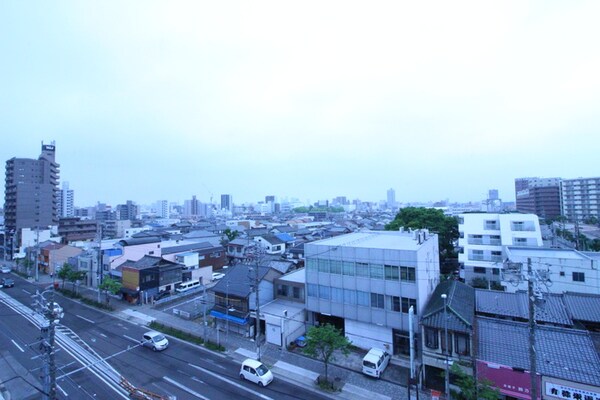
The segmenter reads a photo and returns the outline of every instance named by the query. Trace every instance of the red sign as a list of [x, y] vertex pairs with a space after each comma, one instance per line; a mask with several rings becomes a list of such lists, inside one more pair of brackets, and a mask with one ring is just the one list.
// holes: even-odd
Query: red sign
[[[499, 389], [502, 394], [522, 399], [530, 399], [531, 380], [529, 371], [518, 370], [502, 365], [481, 361], [477, 361], [477, 375], [478, 379], [486, 379], [492, 382], [495, 387]], [[537, 382], [538, 388], [538, 395], [540, 392], [540, 380], [538, 376]]]

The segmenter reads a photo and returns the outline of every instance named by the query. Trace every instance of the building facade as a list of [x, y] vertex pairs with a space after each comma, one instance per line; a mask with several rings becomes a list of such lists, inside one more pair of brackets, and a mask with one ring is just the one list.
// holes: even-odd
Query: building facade
[[[376, 347], [387, 350], [396, 355], [407, 355], [410, 347], [409, 334], [409, 310], [412, 305], [416, 317], [420, 313], [428, 298], [439, 282], [439, 251], [438, 236], [425, 231], [365, 231], [335, 237], [305, 244], [307, 293], [306, 300], [309, 324], [330, 323], [341, 329], [355, 346], [365, 349]], [[413, 327], [413, 333], [418, 334], [417, 323]]]
[[516, 209], [520, 212], [534, 214], [542, 218], [555, 218], [561, 215], [560, 185], [561, 183], [561, 178], [539, 178], [519, 178], [515, 180]]
[[506, 258], [505, 246], [543, 246], [539, 220], [536, 214], [508, 213], [504, 214], [488, 213], [467, 213], [459, 215], [459, 251], [460, 277], [470, 284], [474, 278], [484, 278], [489, 282], [500, 282], [501, 278], [500, 273], [503, 266], [503, 262]]
[[228, 194], [222, 194], [221, 197], [221, 210], [226, 210], [231, 212], [233, 209], [232, 195]]
[[570, 221], [585, 221], [594, 218], [600, 221], [600, 177], [583, 178], [563, 180], [561, 183], [561, 202], [562, 214]]
[[6, 161], [5, 184], [5, 198], [4, 209], [6, 230], [17, 234], [17, 243], [13, 243], [10, 247], [14, 248], [19, 245], [20, 231], [24, 228], [37, 228], [44, 229], [58, 224], [58, 216], [59, 212], [58, 201], [59, 164], [55, 162], [55, 144], [48, 145], [42, 144], [42, 152], [38, 159], [13, 158]]
[[59, 217], [74, 217], [74, 191], [70, 189], [68, 182], [63, 182], [62, 187], [58, 192]]

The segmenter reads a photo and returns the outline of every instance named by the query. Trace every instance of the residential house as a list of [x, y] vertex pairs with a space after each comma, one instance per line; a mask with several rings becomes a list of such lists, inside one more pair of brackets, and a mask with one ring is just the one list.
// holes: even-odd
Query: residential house
[[286, 243], [274, 235], [260, 235], [254, 237], [254, 240], [266, 254], [284, 254], [286, 247]]
[[40, 244], [39, 249], [37, 264], [39, 271], [48, 274], [56, 274], [69, 259], [83, 253], [83, 249], [76, 247], [48, 241]]
[[161, 257], [146, 255], [136, 261], [128, 260], [120, 265], [118, 269], [121, 271], [122, 279], [122, 292], [126, 300], [130, 302], [141, 303], [151, 302], [153, 298], [161, 292], [174, 290], [177, 284], [182, 283], [182, 265], [162, 259]]
[[[210, 314], [217, 320], [218, 329], [234, 331], [245, 336], [254, 336], [255, 328], [256, 309], [272, 301], [274, 297], [274, 280], [283, 274], [271, 268], [260, 266], [244, 264], [238, 264], [229, 268], [226, 274], [216, 285], [209, 289], [214, 295], [215, 304]], [[262, 314], [258, 316], [261, 323], [260, 333], [265, 332], [265, 318]], [[254, 289], [258, 280], [258, 304], [256, 293]]]
[[[474, 303], [475, 297], [473, 288], [457, 280], [447, 280], [440, 283], [435, 289], [423, 311], [421, 321], [422, 357], [425, 385], [431, 389], [444, 390], [444, 380], [442, 376], [446, 367], [446, 356], [450, 362], [460, 362], [465, 372], [471, 375], [473, 374], [473, 364], [474, 346], [473, 342], [474, 332]], [[446, 331], [448, 339], [448, 346], [446, 346]], [[446, 296], [445, 300], [442, 295]]]

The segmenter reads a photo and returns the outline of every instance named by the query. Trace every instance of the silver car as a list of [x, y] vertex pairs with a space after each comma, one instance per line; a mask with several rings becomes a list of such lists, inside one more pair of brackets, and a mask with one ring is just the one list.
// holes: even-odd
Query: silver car
[[168, 340], [162, 333], [154, 331], [149, 331], [144, 334], [141, 344], [146, 347], [152, 348], [153, 351], [161, 351], [167, 348], [169, 344]]

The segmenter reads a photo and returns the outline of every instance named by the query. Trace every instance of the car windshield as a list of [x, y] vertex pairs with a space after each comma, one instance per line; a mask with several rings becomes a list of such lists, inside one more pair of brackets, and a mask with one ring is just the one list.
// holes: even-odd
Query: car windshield
[[256, 368], [256, 371], [259, 376], [263, 376], [264, 375], [268, 372], [268, 368], [262, 364]]
[[161, 334], [154, 336], [153, 339], [154, 342], [157, 343], [164, 340], [165, 338], [165, 336]]

